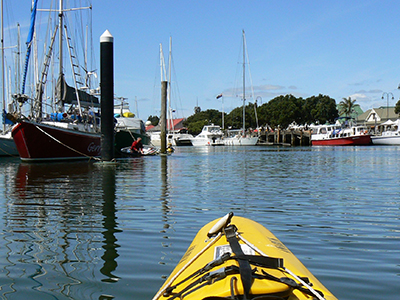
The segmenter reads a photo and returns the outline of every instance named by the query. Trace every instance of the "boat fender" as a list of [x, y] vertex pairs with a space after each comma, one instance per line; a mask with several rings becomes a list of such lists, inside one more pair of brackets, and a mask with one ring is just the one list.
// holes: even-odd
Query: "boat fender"
[[230, 212], [220, 219], [209, 231], [207, 235], [210, 238], [218, 233], [229, 224], [231, 219], [233, 216], [233, 212]]

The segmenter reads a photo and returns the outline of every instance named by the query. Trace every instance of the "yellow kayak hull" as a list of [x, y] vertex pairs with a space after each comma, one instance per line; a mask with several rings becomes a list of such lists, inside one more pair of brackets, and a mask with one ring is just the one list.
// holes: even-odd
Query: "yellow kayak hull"
[[[237, 239], [244, 254], [258, 255], [283, 259], [283, 267], [275, 268], [251, 265], [252, 272], [262, 277], [267, 276], [275, 279], [288, 278], [295, 281], [302, 288], [298, 289], [278, 280], [271, 280], [267, 278], [259, 278], [254, 274], [250, 291], [250, 298], [263, 295], [270, 297], [274, 296], [278, 299], [298, 300], [303, 299], [319, 299], [332, 300], [337, 299], [293, 254], [280, 240], [267, 229], [258, 223], [242, 217], [233, 216], [229, 223], [236, 226], [238, 235]], [[196, 300], [216, 298], [228, 298], [233, 295], [239, 299], [243, 298], [244, 290], [240, 274], [227, 274], [227, 277], [201, 281], [200, 277], [205, 275], [196, 273], [209, 263], [226, 252], [232, 252], [230, 245], [223, 231], [211, 237], [207, 237], [210, 231], [222, 219], [217, 219], [204, 226], [198, 233], [180, 261], [153, 299], [177, 299]], [[208, 271], [210, 272], [230, 268], [238, 269], [239, 265], [238, 260], [228, 258], [228, 260]], [[312, 290], [322, 292], [323, 296], [315, 297], [307, 287], [309, 281]], [[305, 281], [306, 286], [302, 285]]]

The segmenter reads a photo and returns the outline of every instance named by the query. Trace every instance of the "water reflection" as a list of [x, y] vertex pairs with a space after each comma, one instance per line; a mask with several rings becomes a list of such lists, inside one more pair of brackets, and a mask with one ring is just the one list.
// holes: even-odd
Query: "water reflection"
[[[399, 184], [400, 160], [397, 147], [333, 148], [269, 148], [257, 147], [253, 149], [228, 147], [203, 151], [187, 148], [179, 149], [170, 157], [150, 157], [126, 160], [114, 168], [105, 168], [86, 163], [22, 164], [17, 160], [0, 160], [0, 213], [1, 217], [0, 246], [0, 299], [57, 299], [151, 299], [177, 263], [200, 227], [228, 211], [256, 220], [271, 230], [340, 299], [379, 299], [383, 295], [397, 300], [399, 243]], [[354, 261], [362, 262], [354, 271]], [[365, 276], [373, 269], [376, 276]], [[384, 278], [376, 286], [376, 277]]]
[[[20, 163], [15, 178], [15, 184], [14, 195], [19, 199], [23, 200], [35, 198], [36, 199], [44, 199], [49, 197], [49, 194], [54, 196], [61, 195], [66, 196], [65, 193], [70, 194], [79, 192], [78, 188], [84, 184], [88, 173], [93, 172], [93, 165], [86, 162], [78, 162], [74, 163], [70, 163], [32, 164]], [[77, 195], [79, 198], [79, 193]]]
[[[161, 192], [160, 199], [162, 210], [162, 215], [163, 229], [160, 231], [163, 235], [164, 233], [163, 237], [164, 239], [168, 239], [168, 235], [166, 233], [167, 231], [170, 227], [169, 215], [171, 211], [169, 194], [168, 171], [168, 157], [166, 156], [161, 156], [160, 158], [161, 166], [160, 170], [161, 180]], [[168, 247], [168, 243], [163, 242], [163, 247]]]
[[169, 199], [169, 195], [168, 174], [168, 160], [166, 156], [162, 156], [160, 162], [161, 160], [161, 192], [160, 201], [162, 205], [162, 209], [163, 213], [162, 214], [162, 218], [165, 223], [168, 223], [168, 215], [170, 211]]
[[4, 267], [10, 282], [6, 286], [2, 286], [3, 295], [19, 292], [28, 288], [42, 294], [44, 290], [68, 296], [75, 287], [81, 284], [79, 277], [82, 272], [89, 272], [86, 268], [78, 267], [78, 263], [83, 262], [87, 263], [93, 261], [91, 242], [95, 239], [90, 225], [98, 210], [99, 206], [94, 202], [95, 196], [89, 197], [81, 192], [83, 182], [95, 185], [95, 181], [91, 182], [89, 180], [93, 167], [86, 163], [54, 164], [22, 164], [18, 165], [10, 191], [11, 197], [7, 204], [7, 208], [5, 212], [6, 252], [2, 251], [1, 255], [5, 256], [10, 265]]
[[102, 166], [102, 178], [103, 200], [103, 208], [102, 215], [104, 216], [103, 223], [104, 228], [103, 237], [103, 247], [105, 251], [102, 257], [104, 264], [100, 271], [104, 275], [108, 278], [101, 280], [107, 282], [113, 282], [118, 281], [119, 278], [111, 273], [116, 270], [118, 265], [115, 259], [119, 256], [116, 249], [119, 247], [115, 234], [123, 231], [117, 229], [118, 225], [116, 215], [117, 211], [115, 205], [115, 189], [116, 191], [115, 182], [115, 166]]
[[[35, 164], [14, 164], [14, 176], [4, 176], [9, 193], [3, 210], [3, 236], [0, 240], [0, 257], [3, 257], [1, 270], [2, 278], [0, 289], [4, 298], [12, 297], [8, 294], [19, 293], [29, 290], [36, 292], [34, 299], [55, 298], [82, 299], [91, 294], [101, 293], [100, 280], [96, 282], [96, 277], [106, 276], [105, 282], [115, 282], [119, 278], [113, 274], [117, 267], [118, 247], [116, 233], [120, 232], [116, 221], [115, 192], [115, 167], [107, 167], [99, 168], [91, 163], [69, 163]], [[89, 283], [81, 280], [90, 277]], [[102, 295], [103, 299], [109, 295]]]

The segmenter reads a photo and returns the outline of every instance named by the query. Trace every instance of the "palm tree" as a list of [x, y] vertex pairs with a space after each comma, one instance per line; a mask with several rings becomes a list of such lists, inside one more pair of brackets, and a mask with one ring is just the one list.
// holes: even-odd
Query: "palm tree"
[[345, 114], [346, 117], [350, 117], [354, 110], [356, 100], [352, 100], [351, 97], [347, 97], [349, 98], [343, 98], [343, 99], [339, 104], [339, 115]]

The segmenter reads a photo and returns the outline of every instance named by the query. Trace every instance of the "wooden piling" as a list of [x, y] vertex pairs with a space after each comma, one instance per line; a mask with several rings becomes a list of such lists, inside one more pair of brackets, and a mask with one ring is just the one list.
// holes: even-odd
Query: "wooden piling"
[[167, 129], [167, 125], [166, 120], [167, 116], [166, 111], [167, 113], [167, 81], [162, 81], [161, 84], [161, 117], [160, 121], [161, 131], [160, 135], [161, 143], [161, 151], [159, 151], [163, 154], [166, 154], [166, 144], [167, 140], [166, 137]]

